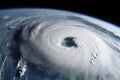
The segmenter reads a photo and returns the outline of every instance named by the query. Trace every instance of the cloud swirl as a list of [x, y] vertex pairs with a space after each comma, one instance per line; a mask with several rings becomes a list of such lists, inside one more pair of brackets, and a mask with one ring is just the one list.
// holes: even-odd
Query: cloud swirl
[[[19, 18], [23, 20], [12, 20], [16, 22], [15, 26], [18, 25], [20, 26], [20, 30], [16, 31], [12, 39], [11, 44], [9, 51], [10, 55], [13, 60], [14, 61], [18, 61], [21, 57], [30, 63], [34, 64], [36, 69], [39, 71], [43, 71], [47, 75], [52, 76], [58, 74], [67, 78], [70, 80], [119, 80], [120, 78], [120, 29], [117, 27], [106, 22], [98, 20], [94, 18], [80, 14], [77, 14], [73, 13], [54, 10], [41, 10], [37, 10], [35, 15], [41, 15], [32, 17], [33, 15], [27, 18], [23, 18], [21, 17]], [[60, 79], [56, 78], [55, 80], [65, 80], [60, 78], [60, 75], [59, 77]], [[47, 79], [49, 80], [53, 80], [52, 77]], [[21, 24], [16, 23], [19, 21], [21, 21]], [[38, 72], [30, 71], [36, 73]], [[24, 20], [24, 24], [23, 26], [23, 22]], [[9, 25], [13, 25], [12, 23]], [[29, 63], [28, 66], [29, 68]]]

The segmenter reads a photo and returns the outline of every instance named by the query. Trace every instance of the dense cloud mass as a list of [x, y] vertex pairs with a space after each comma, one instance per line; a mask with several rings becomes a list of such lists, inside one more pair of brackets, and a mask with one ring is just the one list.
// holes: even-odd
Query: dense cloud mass
[[[37, 10], [35, 16], [30, 14], [34, 14], [33, 13], [29, 13], [31, 11], [25, 11], [28, 12], [31, 17], [24, 18], [22, 22], [19, 22], [22, 24], [18, 24], [19, 28], [13, 30], [13, 35], [9, 43], [8, 51], [7, 52], [8, 54], [7, 59], [3, 59], [4, 65], [2, 62], [1, 67], [1, 74], [2, 74], [4, 78], [0, 80], [12, 80], [14, 75], [15, 69], [20, 59], [26, 60], [27, 70], [23, 76], [20, 76], [22, 80], [72, 80], [119, 80], [120, 78], [120, 64], [119, 66], [120, 58], [120, 41], [119, 43], [120, 35], [120, 29], [115, 26], [99, 20], [80, 14], [78, 14], [67, 12], [52, 10]], [[5, 77], [6, 74], [10, 72], [7, 71], [10, 70], [13, 69], [13, 74], [9, 75], [9, 79]], [[4, 67], [4, 71], [2, 66], [6, 66], [8, 67]], [[12, 63], [12, 66], [8, 65]]]

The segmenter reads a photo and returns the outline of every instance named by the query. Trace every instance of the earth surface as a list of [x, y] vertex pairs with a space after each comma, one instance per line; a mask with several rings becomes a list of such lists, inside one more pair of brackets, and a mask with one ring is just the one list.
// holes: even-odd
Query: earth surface
[[76, 13], [67, 11], [50, 9], [7, 9], [5, 10], [0, 10], [0, 80], [120, 80], [120, 29], [119, 27], [112, 24], [96, 18], [85, 15], [80, 13]]

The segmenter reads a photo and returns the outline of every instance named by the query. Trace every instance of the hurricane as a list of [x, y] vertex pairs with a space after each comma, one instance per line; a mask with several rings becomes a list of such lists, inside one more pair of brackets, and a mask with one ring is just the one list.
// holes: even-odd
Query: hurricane
[[[20, 9], [16, 10], [9, 10], [7, 11], [11, 13], [13, 12], [14, 14], [7, 15], [6, 13], [7, 18], [3, 18], [4, 24], [1, 24], [1, 25], [0, 32], [0, 45], [4, 47], [0, 49], [1, 49], [0, 56], [1, 54], [0, 73], [0, 80], [119, 80], [120, 78], [120, 29], [119, 27], [104, 21], [85, 15], [77, 13], [64, 11], [60, 10], [44, 9]], [[4, 10], [0, 12], [0, 16], [4, 13], [8, 12]], [[1, 20], [0, 23], [1, 23], [3, 22]]]

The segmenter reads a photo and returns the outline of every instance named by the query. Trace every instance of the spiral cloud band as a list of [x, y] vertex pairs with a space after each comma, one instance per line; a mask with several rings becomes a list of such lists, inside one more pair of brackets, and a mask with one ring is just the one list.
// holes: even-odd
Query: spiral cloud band
[[[120, 35], [120, 30], [119, 28], [115, 26], [99, 20], [86, 16], [83, 15], [65, 12], [65, 13], [61, 11], [60, 12], [55, 10], [55, 12], [51, 10], [49, 15], [47, 15], [47, 10], [43, 11], [46, 14], [42, 14], [42, 17], [38, 18], [35, 17], [35, 19], [33, 18], [30, 23], [24, 26], [19, 34], [20, 34], [19, 38], [19, 42], [16, 41], [18, 47], [21, 54], [20, 55], [22, 58], [35, 65], [38, 70], [40, 71], [44, 71], [47, 75], [52, 76], [58, 74], [67, 78], [69, 78], [65, 80], [118, 80], [120, 79], [120, 41], [119, 43]], [[63, 80], [65, 79], [55, 79], [56, 80]], [[54, 79], [50, 79], [50, 80], [54, 80]], [[53, 14], [51, 13], [54, 12]]]

